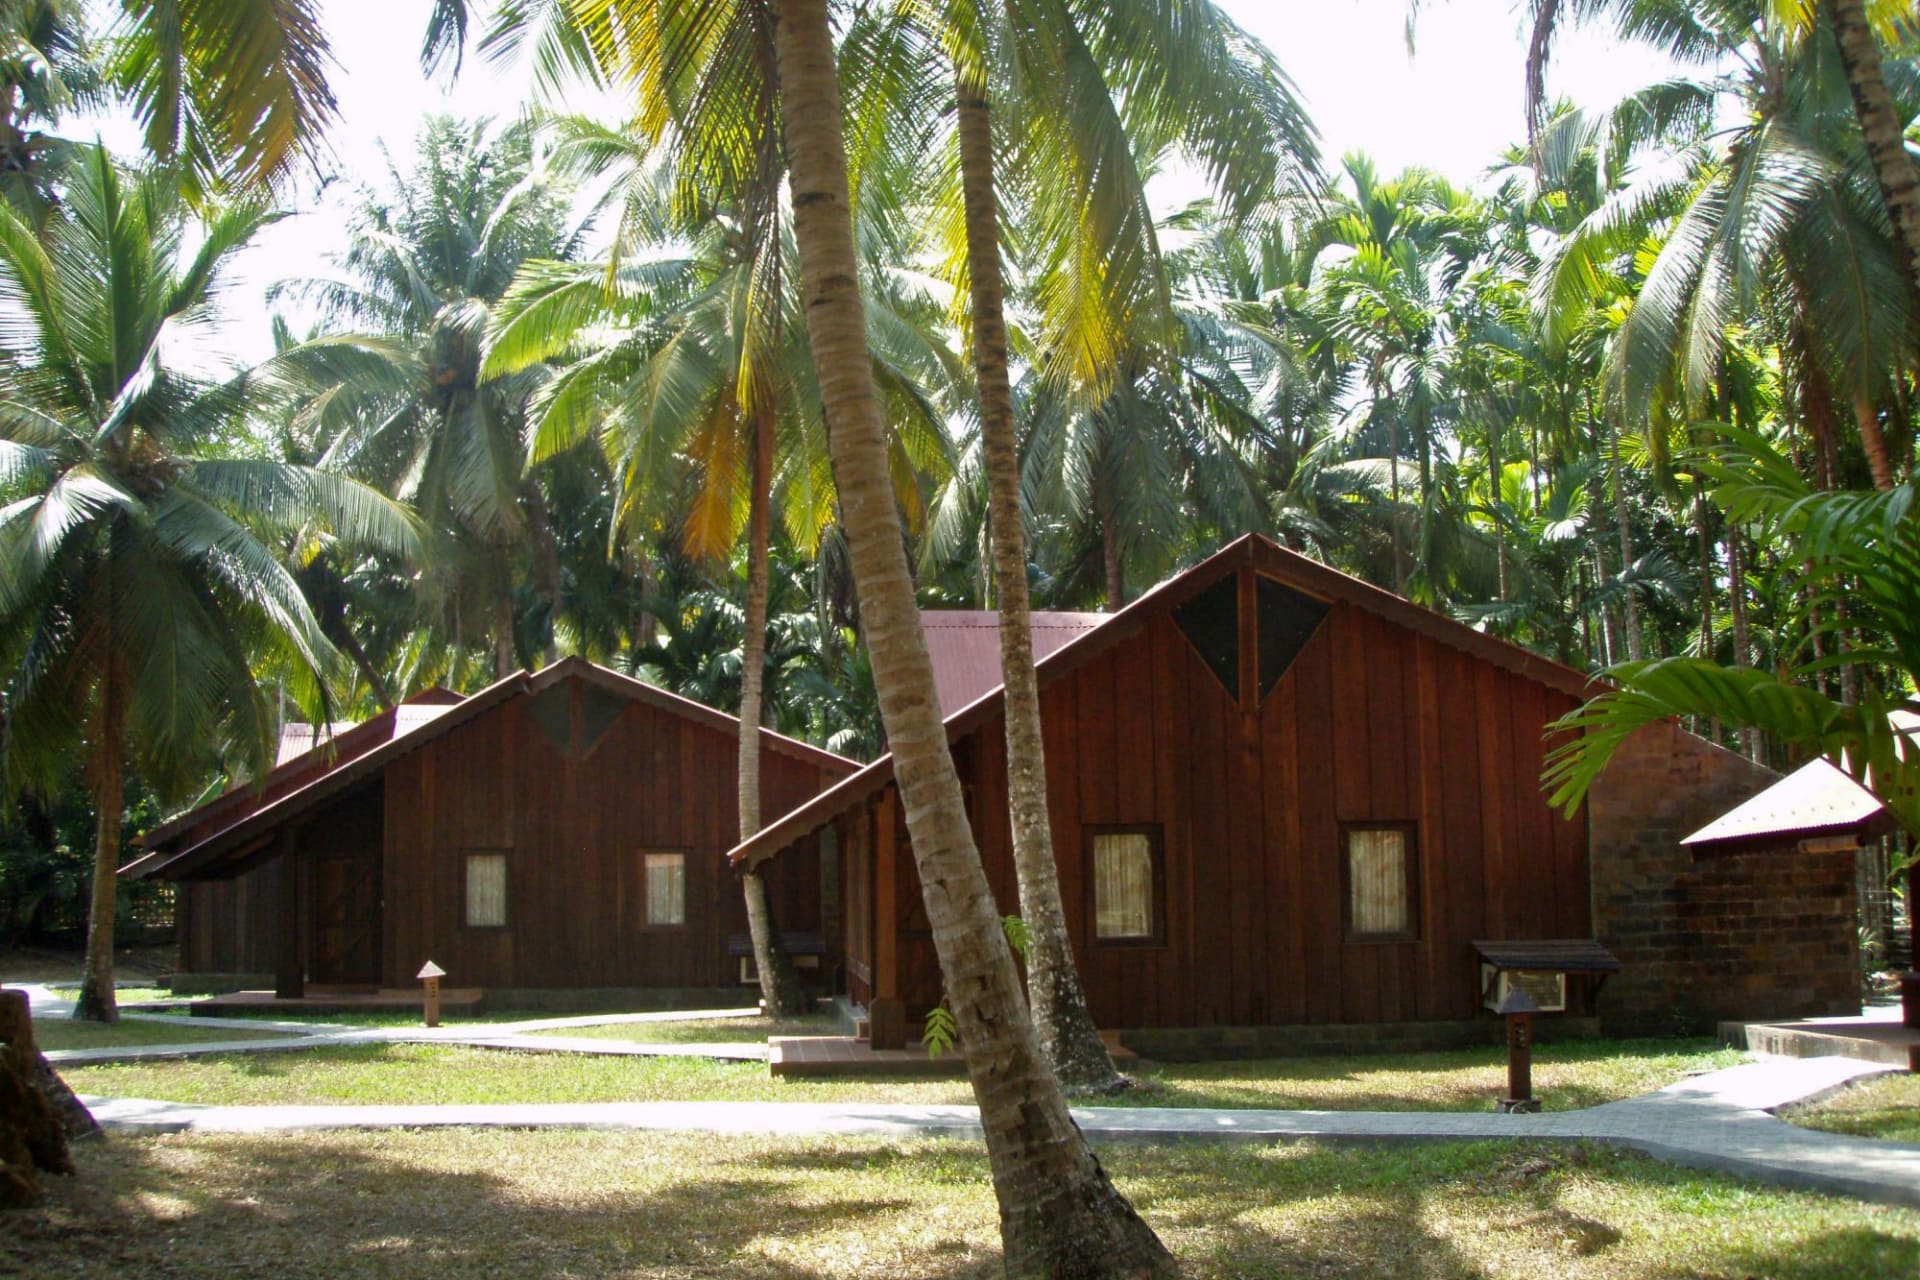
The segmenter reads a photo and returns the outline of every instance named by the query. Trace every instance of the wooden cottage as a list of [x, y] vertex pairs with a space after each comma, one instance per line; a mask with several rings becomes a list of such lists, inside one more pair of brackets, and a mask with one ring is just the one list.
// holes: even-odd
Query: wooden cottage
[[[1589, 1014], [1617, 958], [1604, 943], [1632, 902], [1594, 901], [1592, 805], [1570, 820], [1551, 808], [1539, 785], [1546, 728], [1588, 696], [1589, 678], [1250, 535], [1114, 614], [1045, 619], [1039, 666], [1054, 847], [1075, 955], [1095, 1019], [1144, 1052], [1299, 1049], [1316, 1043], [1443, 1043], [1485, 1034], [1485, 1007], [1507, 981], [1524, 981], [1575, 1016]], [[885, 756], [762, 830], [730, 853], [738, 866], [776, 867], [830, 833], [842, 859], [842, 961], [851, 1000], [868, 1008], [876, 1047], [899, 1044], [920, 1012], [941, 999], [939, 972], [891, 768]], [[999, 677], [953, 676], [955, 663], [976, 671], [991, 640], [991, 614], [956, 623], [928, 615], [947, 727], [987, 874], [1004, 913], [1016, 912]], [[1752, 793], [1767, 779], [1738, 758], [1693, 738], [1686, 763]], [[1601, 781], [1615, 827], [1633, 829], [1636, 807]], [[1640, 752], [1650, 771], [1671, 745], [1661, 737]], [[976, 645], [955, 638], [971, 625]]]
[[[307, 982], [335, 988], [412, 987], [418, 967], [432, 958], [457, 986], [487, 988], [715, 988], [739, 983], [746, 923], [738, 880], [724, 869], [723, 853], [737, 841], [737, 719], [576, 658], [535, 673], [519, 673], [469, 697], [431, 689], [367, 721], [329, 734], [296, 726], [262, 787], [232, 790], [148, 834], [147, 853], [122, 873], [177, 881], [182, 968], [190, 973], [274, 973], [281, 996], [299, 995]], [[856, 770], [856, 763], [764, 729], [760, 731], [764, 812], [783, 813]], [[823, 893], [819, 861], [810, 846], [769, 879], [776, 921], [804, 950], [821, 951], [838, 894]]]

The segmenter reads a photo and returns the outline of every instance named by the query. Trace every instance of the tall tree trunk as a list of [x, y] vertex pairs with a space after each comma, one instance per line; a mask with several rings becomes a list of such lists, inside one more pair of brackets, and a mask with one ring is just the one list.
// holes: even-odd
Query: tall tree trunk
[[888, 470], [882, 419], [871, 372], [853, 235], [840, 104], [827, 0], [775, 0], [775, 37], [804, 307], [874, 677], [938, 959], [976, 1097], [1000, 1210], [1005, 1269], [1013, 1276], [1147, 1276], [1176, 1274], [1172, 1258], [1109, 1180], [1070, 1115], [1063, 1094], [1036, 1041], [998, 913], [973, 840], [939, 709]]
[[1867, 396], [1856, 394], [1854, 401], [1855, 417], [1872, 480], [1877, 490], [1888, 490], [1896, 484], [1892, 461], [1877, 410]]
[[1009, 803], [1015, 870], [1028, 943], [1025, 953], [1028, 993], [1036, 1035], [1060, 1083], [1069, 1088], [1111, 1093], [1127, 1086], [1098, 1035], [1079, 981], [1061, 899], [1050, 829], [1040, 703], [1033, 655], [1019, 463], [1010, 375], [992, 148], [992, 128], [984, 67], [963, 56], [956, 56], [957, 117], [982, 449], [986, 466], [988, 513], [1004, 687]]
[[543, 653], [544, 662], [549, 665], [558, 660], [557, 628], [563, 601], [563, 579], [557, 543], [552, 527], [549, 510], [537, 478], [530, 472], [523, 481], [529, 538], [535, 586], [547, 608], [548, 628]]
[[1629, 659], [1637, 661], [1644, 657], [1638, 607], [1630, 585], [1624, 581], [1634, 562], [1634, 555], [1625, 482], [1625, 472], [1621, 457], [1617, 423], [1609, 415], [1608, 424], [1614, 494], [1614, 507], [1623, 577], [1625, 641]]
[[1405, 597], [1406, 593], [1406, 571], [1404, 555], [1400, 484], [1398, 466], [1401, 443], [1397, 413], [1389, 417], [1390, 435], [1388, 457], [1390, 480], [1390, 520], [1395, 594]]
[[[763, 719], [763, 687], [769, 587], [770, 515], [774, 436], [769, 389], [757, 385], [749, 411], [752, 435], [752, 467], [748, 538], [748, 574], [743, 637], [738, 746], [738, 814], [740, 839], [746, 840], [761, 828], [759, 728]], [[742, 874], [746, 911], [764, 1009], [771, 1018], [805, 1013], [806, 997], [795, 968], [783, 944], [771, 908], [764, 876], [757, 868]]]
[[496, 680], [502, 680], [514, 674], [519, 668], [514, 641], [514, 618], [511, 599], [503, 586], [502, 593], [493, 601], [492, 640], [494, 651], [494, 674]]
[[1111, 500], [1102, 502], [1100, 516], [1105, 604], [1107, 613], [1117, 612], [1126, 605], [1124, 561], [1121, 549], [1117, 517]]
[[1864, 142], [1885, 205], [1903, 253], [1909, 287], [1920, 297], [1920, 177], [1906, 149], [1905, 124], [1886, 84], [1878, 42], [1867, 18], [1865, 0], [1825, 0], [1825, 6]]
[[[1739, 527], [1729, 524], [1726, 541], [1729, 576], [1729, 599], [1734, 651], [1734, 666], [1749, 668], [1752, 664], [1751, 636], [1746, 599], [1746, 561], [1743, 536]], [[1764, 763], [1762, 735], [1755, 727], [1747, 726], [1740, 731], [1745, 754], [1757, 763]]]
[[384, 676], [374, 664], [348, 623], [343, 618], [340, 624], [330, 635], [337, 647], [347, 654], [383, 711], [394, 706], [390, 688]]
[[[76, 1019], [113, 1023], [119, 1020], [114, 985], [114, 941], [117, 907], [117, 874], [124, 801], [125, 700], [124, 679], [117, 656], [109, 654], [102, 672], [96, 741], [93, 745], [91, 789], [96, 825], [90, 908], [87, 931], [84, 976], [72, 1015]], [[111, 599], [104, 606], [109, 615], [100, 624], [111, 632]]]

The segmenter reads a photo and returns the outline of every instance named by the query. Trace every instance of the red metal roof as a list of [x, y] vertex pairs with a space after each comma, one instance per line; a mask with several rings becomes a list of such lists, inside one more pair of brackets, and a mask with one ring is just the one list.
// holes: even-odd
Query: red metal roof
[[[943, 719], [1001, 687], [1002, 682], [997, 610], [925, 610], [921, 617]], [[1033, 612], [1030, 617], [1034, 659], [1036, 663], [1106, 620], [1110, 615], [1094, 612]]]
[[1883, 803], [1841, 769], [1823, 758], [1810, 762], [1683, 839], [1681, 843], [1700, 852], [1736, 852], [1780, 846], [1823, 835], [1877, 836], [1891, 826], [1891, 816]]

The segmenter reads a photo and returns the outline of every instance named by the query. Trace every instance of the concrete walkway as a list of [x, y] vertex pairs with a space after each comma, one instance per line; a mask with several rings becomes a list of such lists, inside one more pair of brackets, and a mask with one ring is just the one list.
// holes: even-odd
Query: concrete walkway
[[[1091, 1138], [1108, 1142], [1343, 1140], [1452, 1140], [1475, 1139], [1591, 1140], [1630, 1148], [1676, 1163], [1791, 1187], [1840, 1193], [1875, 1202], [1920, 1208], [1920, 1144], [1878, 1142], [1798, 1128], [1769, 1115], [1770, 1109], [1817, 1098], [1884, 1067], [1847, 1058], [1764, 1061], [1703, 1075], [1644, 1097], [1575, 1112], [1506, 1116], [1484, 1113], [1225, 1110], [1105, 1107], [1075, 1109], [1076, 1120]], [[569, 1128], [805, 1136], [850, 1134], [980, 1136], [977, 1111], [971, 1106], [900, 1106], [761, 1102], [695, 1102], [415, 1106], [199, 1106], [133, 1099], [85, 1098], [105, 1127], [116, 1131], [277, 1133], [307, 1130], [455, 1127]]]

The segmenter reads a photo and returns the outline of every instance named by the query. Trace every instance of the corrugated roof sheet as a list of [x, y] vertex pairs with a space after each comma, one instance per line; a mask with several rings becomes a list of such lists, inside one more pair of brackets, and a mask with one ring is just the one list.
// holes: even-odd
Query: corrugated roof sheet
[[1807, 764], [1683, 839], [1682, 845], [1728, 851], [1735, 847], [1773, 847], [1818, 835], [1876, 833], [1888, 817], [1884, 804], [1837, 766], [1822, 758]]
[[[1002, 682], [997, 610], [926, 610], [921, 615], [943, 719], [999, 688]], [[1036, 611], [1031, 614], [1034, 660], [1040, 661], [1076, 637], [1093, 629], [1112, 615], [1093, 612], [1058, 612]]]

